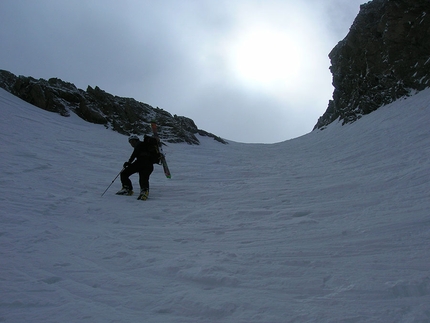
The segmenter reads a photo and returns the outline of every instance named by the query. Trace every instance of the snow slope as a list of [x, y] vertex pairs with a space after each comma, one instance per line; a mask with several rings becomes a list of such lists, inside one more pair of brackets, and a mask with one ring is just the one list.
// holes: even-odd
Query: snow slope
[[100, 197], [131, 153], [126, 137], [74, 117], [67, 118], [35, 108], [0, 89], [0, 206], [0, 322], [322, 322], [430, 322], [430, 89], [386, 106], [348, 126], [332, 125], [325, 130], [274, 145], [232, 143], [225, 145], [201, 137], [202, 145], [171, 144], [165, 148], [173, 179], [167, 180], [159, 166], [152, 175], [150, 200], [142, 201], [113, 194], [121, 187], [118, 179], [104, 197]]

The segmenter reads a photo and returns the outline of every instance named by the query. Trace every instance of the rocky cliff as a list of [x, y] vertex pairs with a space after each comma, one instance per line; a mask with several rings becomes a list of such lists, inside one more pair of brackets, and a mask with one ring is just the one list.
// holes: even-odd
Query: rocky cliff
[[320, 117], [314, 129], [321, 129], [339, 118], [344, 124], [352, 122], [384, 105], [402, 97], [430, 86], [430, 0], [374, 0], [360, 6], [360, 11], [347, 35], [329, 54], [334, 89], [333, 96], [324, 115]]
[[133, 133], [139, 135], [151, 133], [150, 121], [156, 121], [158, 125], [161, 139], [168, 142], [185, 142], [189, 144], [200, 144], [196, 134], [211, 137], [222, 143], [228, 142], [212, 134], [198, 128], [191, 119], [180, 116], [172, 115], [163, 109], [155, 108], [147, 104], [139, 102], [131, 98], [120, 97], [109, 94], [97, 87], [93, 88], [89, 86], [86, 91], [79, 89], [73, 84], [54, 78], [47, 80], [41, 79], [37, 80], [31, 77], [17, 76], [5, 70], [0, 70], [0, 87], [22, 99], [40, 108], [57, 113], [67, 117], [71, 112], [76, 114], [83, 119], [91, 123], [102, 124], [113, 130], [126, 135]]

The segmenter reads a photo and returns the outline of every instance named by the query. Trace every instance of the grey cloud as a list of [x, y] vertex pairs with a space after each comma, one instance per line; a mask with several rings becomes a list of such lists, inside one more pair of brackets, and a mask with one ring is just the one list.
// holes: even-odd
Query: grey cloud
[[[202, 128], [228, 139], [250, 142], [254, 141], [271, 142], [285, 140], [309, 132], [319, 116], [323, 113], [331, 96], [331, 86], [328, 71], [329, 62], [327, 56], [333, 46], [346, 35], [362, 1], [353, 0], [349, 1], [331, 0], [327, 1], [307, 0], [302, 2], [279, 0], [258, 1], [248, 0], [196, 0], [124, 1], [102, 0], [80, 1], [17, 0], [0, 2], [0, 41], [2, 48], [0, 67], [16, 74], [29, 75], [38, 78], [58, 77], [84, 88], [88, 85], [97, 86], [115, 95], [130, 97], [163, 108], [171, 113], [191, 117]], [[254, 87], [238, 82], [225, 60], [222, 49], [232, 32], [248, 26], [239, 24], [239, 17], [249, 25], [255, 20], [272, 21], [279, 28], [292, 28], [296, 34], [306, 30], [301, 42], [308, 52], [314, 51], [302, 67], [302, 74], [308, 78], [294, 81], [302, 87], [287, 89], [283, 99], [274, 96], [263, 88]], [[272, 125], [270, 133], [262, 126], [262, 122]], [[266, 6], [271, 6], [271, 10], [263, 10]], [[260, 11], [255, 9], [258, 3]]]

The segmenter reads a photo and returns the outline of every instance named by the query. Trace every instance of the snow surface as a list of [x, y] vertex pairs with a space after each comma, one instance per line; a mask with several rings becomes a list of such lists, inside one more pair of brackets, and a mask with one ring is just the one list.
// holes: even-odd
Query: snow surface
[[[121, 187], [118, 179], [102, 198], [102, 193], [118, 173], [132, 151], [125, 137], [100, 126], [87, 123], [75, 116], [67, 118], [34, 107], [0, 89], [0, 184], [0, 322], [350, 322], [430, 322], [430, 89], [386, 106], [350, 125], [331, 124], [327, 129], [281, 143], [268, 145], [232, 143], [225, 145], [201, 137], [202, 145], [169, 144], [165, 149], [172, 174], [171, 181], [165, 178], [161, 168], [157, 166], [151, 178], [150, 200], [144, 201], [113, 194]], [[132, 179], [137, 188], [137, 174]]]

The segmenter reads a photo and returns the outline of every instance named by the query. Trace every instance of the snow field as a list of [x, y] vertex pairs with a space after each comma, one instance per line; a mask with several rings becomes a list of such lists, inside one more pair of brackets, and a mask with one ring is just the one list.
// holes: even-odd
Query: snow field
[[[114, 194], [120, 187], [119, 178], [102, 198], [102, 193], [118, 173], [132, 151], [125, 137], [96, 125], [86, 123], [75, 116], [67, 118], [38, 109], [0, 90], [1, 127], [0, 194], [0, 322], [430, 322], [430, 167], [430, 89], [384, 107], [350, 125], [331, 124], [327, 129], [273, 145], [231, 143], [225, 146], [207, 138], [201, 138], [202, 145], [170, 144], [164, 148], [173, 177], [169, 181], [157, 165], [151, 179], [150, 197], [146, 202]], [[136, 189], [138, 185], [136, 174], [132, 179]]]

